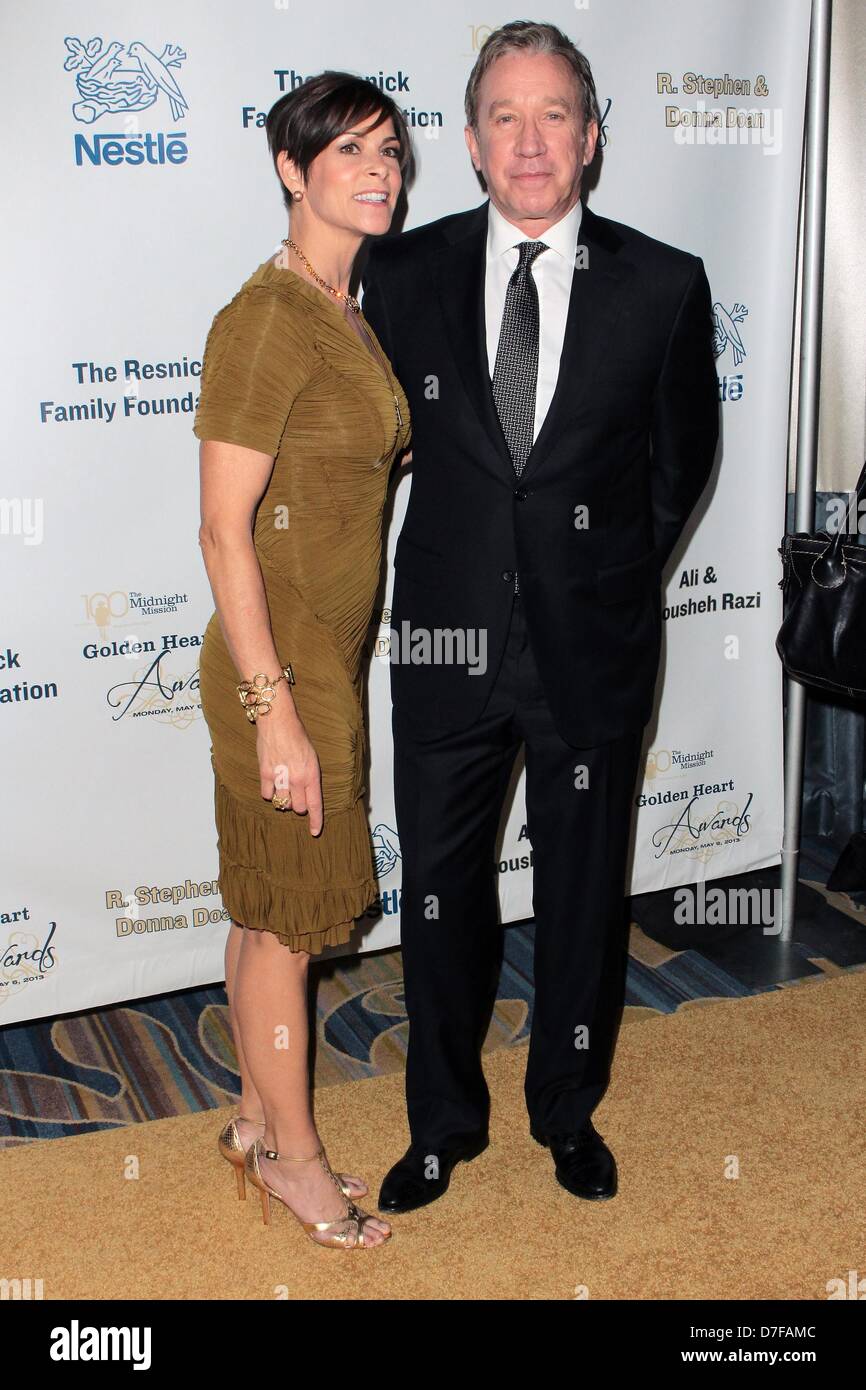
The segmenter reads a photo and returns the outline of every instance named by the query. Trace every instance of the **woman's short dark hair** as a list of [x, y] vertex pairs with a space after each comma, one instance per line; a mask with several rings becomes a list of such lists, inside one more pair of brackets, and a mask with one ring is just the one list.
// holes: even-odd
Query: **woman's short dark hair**
[[[414, 159], [409, 131], [403, 112], [389, 96], [364, 78], [342, 71], [326, 70], [285, 94], [271, 108], [265, 121], [269, 147], [276, 169], [278, 155], [284, 151], [306, 181], [311, 163], [330, 143], [346, 131], [377, 114], [379, 119], [371, 129], [392, 118], [399, 149], [399, 164], [404, 180], [411, 180], [414, 173]], [[289, 209], [292, 205], [291, 192], [282, 184], [284, 201]]]

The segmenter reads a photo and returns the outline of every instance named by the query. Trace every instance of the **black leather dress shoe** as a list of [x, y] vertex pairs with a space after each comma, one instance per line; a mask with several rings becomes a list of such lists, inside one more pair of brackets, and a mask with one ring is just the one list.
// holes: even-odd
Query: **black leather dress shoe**
[[[378, 1209], [385, 1213], [404, 1213], [431, 1203], [444, 1194], [449, 1185], [452, 1169], [457, 1163], [470, 1161], [488, 1147], [488, 1136], [460, 1139], [437, 1151], [428, 1146], [411, 1144], [404, 1155], [390, 1170], [383, 1181], [378, 1200]], [[428, 1176], [432, 1169], [436, 1176]], [[430, 1161], [435, 1158], [435, 1167]]]
[[617, 1192], [617, 1171], [614, 1156], [588, 1120], [578, 1132], [541, 1134], [531, 1127], [530, 1134], [538, 1143], [550, 1148], [555, 1162], [555, 1176], [560, 1185], [575, 1196], [590, 1200], [611, 1199]]

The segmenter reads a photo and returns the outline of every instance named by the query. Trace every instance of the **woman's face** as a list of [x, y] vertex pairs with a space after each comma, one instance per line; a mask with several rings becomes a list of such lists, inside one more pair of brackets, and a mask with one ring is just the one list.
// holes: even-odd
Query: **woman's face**
[[[373, 129], [378, 113], [355, 124], [329, 144], [312, 162], [304, 189], [304, 200], [296, 206], [303, 211], [304, 218], [311, 214], [317, 220], [361, 236], [383, 235], [389, 228], [402, 184], [399, 143], [390, 116]], [[290, 186], [298, 187], [297, 179], [288, 181]]]

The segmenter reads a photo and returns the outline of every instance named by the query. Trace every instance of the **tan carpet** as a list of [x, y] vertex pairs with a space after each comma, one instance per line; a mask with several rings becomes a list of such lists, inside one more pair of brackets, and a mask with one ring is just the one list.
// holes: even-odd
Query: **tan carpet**
[[[684, 1005], [672, 1016], [626, 1019], [620, 1037], [612, 1086], [594, 1119], [619, 1160], [620, 1190], [615, 1200], [593, 1204], [573, 1198], [554, 1183], [551, 1156], [529, 1139], [522, 1093], [525, 1046], [499, 1050], [484, 1057], [493, 1099], [491, 1147], [474, 1163], [457, 1167], [449, 1194], [429, 1208], [393, 1220], [394, 1238], [381, 1250], [342, 1252], [314, 1247], [284, 1207], [274, 1202], [271, 1228], [262, 1225], [257, 1193], [237, 1201], [234, 1174], [216, 1152], [215, 1136], [231, 1109], [140, 1124], [106, 1133], [20, 1145], [0, 1155], [0, 1184], [5, 1195], [0, 1276], [42, 1279], [45, 1299], [269, 1299], [277, 1297], [362, 1299], [575, 1298], [583, 1287], [593, 1299], [827, 1299], [827, 1280], [866, 1273], [864, 1114], [866, 1110], [866, 973], [858, 972], [744, 1000]], [[406, 1146], [402, 1076], [392, 1075], [325, 1088], [318, 1097], [318, 1122], [335, 1167], [364, 1174], [375, 1196], [381, 1176]], [[734, 1158], [740, 1177], [724, 1176]]]

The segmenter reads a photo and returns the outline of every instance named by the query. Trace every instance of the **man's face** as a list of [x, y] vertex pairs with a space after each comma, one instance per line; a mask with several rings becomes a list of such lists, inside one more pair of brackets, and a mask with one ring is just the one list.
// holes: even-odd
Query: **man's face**
[[593, 158], [599, 128], [594, 121], [584, 130], [578, 80], [566, 60], [551, 54], [507, 52], [493, 63], [482, 79], [478, 95], [477, 131], [468, 125], [464, 132], [475, 169], [483, 175], [491, 200], [503, 216], [533, 238], [541, 235], [549, 226], [558, 221], [577, 203], [583, 169]]

